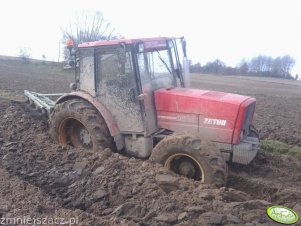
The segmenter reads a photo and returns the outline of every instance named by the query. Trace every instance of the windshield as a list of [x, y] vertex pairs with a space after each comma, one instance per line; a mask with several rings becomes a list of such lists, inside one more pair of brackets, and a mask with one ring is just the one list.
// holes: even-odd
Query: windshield
[[145, 83], [150, 81], [152, 84], [153, 90], [159, 89], [162, 88], [167, 88], [174, 87], [176, 86], [173, 74], [173, 71], [170, 57], [169, 52], [168, 50], [162, 50], [158, 51], [156, 50], [152, 52], [139, 53], [138, 56], [138, 61], [140, 70], [140, 74], [142, 83]]

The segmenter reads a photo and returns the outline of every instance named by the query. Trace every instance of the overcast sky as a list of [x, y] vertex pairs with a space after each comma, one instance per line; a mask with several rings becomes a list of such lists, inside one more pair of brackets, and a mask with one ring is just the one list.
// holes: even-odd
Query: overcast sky
[[301, 74], [301, 2], [297, 0], [189, 0], [182, 1], [154, 0], [129, 0], [125, 1], [109, 0], [83, 0], [63, 1], [53, 0], [49, 1], [31, 0], [24, 1], [8, 0], [2, 2], [0, 10], [0, 20], [1, 36], [0, 55], [18, 55], [20, 47], [30, 47], [33, 58], [41, 58], [42, 54], [46, 55], [48, 60], [58, 60], [59, 44], [61, 37], [60, 26], [68, 25], [76, 13], [83, 11], [101, 11], [104, 16], [120, 34], [127, 38], [162, 36], [185, 36], [187, 40], [188, 56], [194, 63], [199, 62], [203, 64], [214, 59], [219, 58], [228, 65], [235, 66], [240, 62], [242, 58], [249, 59], [260, 54], [267, 55], [274, 57], [289, 54], [297, 61], [292, 74]]

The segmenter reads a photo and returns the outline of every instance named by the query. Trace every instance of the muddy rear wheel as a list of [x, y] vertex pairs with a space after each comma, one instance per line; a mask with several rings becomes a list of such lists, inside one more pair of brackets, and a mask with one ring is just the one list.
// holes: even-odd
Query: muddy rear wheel
[[200, 139], [196, 139], [191, 137], [187, 135], [174, 135], [167, 137], [158, 143], [158, 144], [154, 149], [151, 155], [150, 160], [163, 165], [176, 173], [187, 177], [192, 179], [201, 181], [203, 183], [210, 184], [214, 184], [218, 186], [222, 186], [226, 184], [228, 170], [227, 165], [220, 151], [216, 149], [213, 145], [203, 143]]
[[71, 145], [75, 147], [80, 147], [96, 151], [101, 149], [108, 148], [114, 149], [115, 147], [113, 139], [103, 118], [97, 110], [91, 104], [84, 100], [80, 99], [72, 99], [56, 105], [50, 117], [50, 133], [54, 140], [61, 144], [67, 144]]

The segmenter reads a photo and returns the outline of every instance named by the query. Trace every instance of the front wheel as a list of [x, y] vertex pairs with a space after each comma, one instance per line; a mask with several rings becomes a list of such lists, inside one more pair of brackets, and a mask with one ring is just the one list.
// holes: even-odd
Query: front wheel
[[220, 151], [211, 145], [206, 144], [197, 138], [193, 138], [187, 135], [172, 135], [160, 141], [153, 151], [150, 158], [153, 162], [159, 163], [178, 174], [185, 176], [192, 179], [201, 181], [203, 183], [210, 184], [214, 184], [218, 186], [222, 186], [225, 185], [227, 178], [227, 171], [228, 173], [227, 165]]

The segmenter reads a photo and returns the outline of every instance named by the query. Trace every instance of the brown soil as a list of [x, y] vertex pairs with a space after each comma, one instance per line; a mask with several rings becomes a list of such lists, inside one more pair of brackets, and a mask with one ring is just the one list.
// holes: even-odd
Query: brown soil
[[51, 216], [67, 218], [78, 217], [79, 225], [168, 225], [172, 224], [185, 225], [243, 225], [253, 223], [249, 225], [272, 225], [271, 221], [265, 216], [265, 209], [272, 204], [285, 205], [295, 209], [301, 206], [301, 184], [300, 163], [292, 158], [263, 154], [251, 165], [246, 167], [232, 166], [227, 187], [217, 188], [178, 176], [157, 165], [150, 162], [132, 158], [130, 159], [107, 149], [99, 154], [69, 147], [62, 147], [54, 143], [49, 137], [47, 120], [26, 109], [23, 103], [18, 102], [0, 101], [1, 112], [0, 127], [0, 160], [0, 194], [1, 200], [0, 213], [2, 217], [11, 217], [32, 216], [47, 217]]
[[[261, 153], [250, 166], [231, 165], [227, 187], [216, 188], [175, 175], [164, 168], [147, 161], [122, 156], [107, 149], [101, 153], [94, 153], [83, 150], [59, 146], [50, 139], [47, 120], [28, 110], [22, 102], [0, 99], [0, 218], [27, 217], [60, 217], [66, 220], [76, 218], [78, 225], [270, 225], [276, 225], [266, 216], [265, 211], [268, 206], [273, 204], [290, 206], [301, 215], [301, 162], [291, 157]], [[259, 128], [261, 137], [277, 139], [291, 144], [300, 145], [301, 122], [300, 117], [300, 87], [297, 85], [273, 83], [264, 86], [262, 81], [250, 80], [245, 84], [230, 77], [198, 76], [192, 82], [194, 87], [240, 93], [257, 97], [257, 107], [255, 117], [255, 125]], [[13, 64], [6, 62], [0, 62], [0, 91], [22, 94], [24, 89], [42, 92], [69, 92], [69, 84], [73, 79], [73, 74], [47, 73], [40, 73], [49, 66]], [[39, 71], [34, 69], [39, 66]]]

